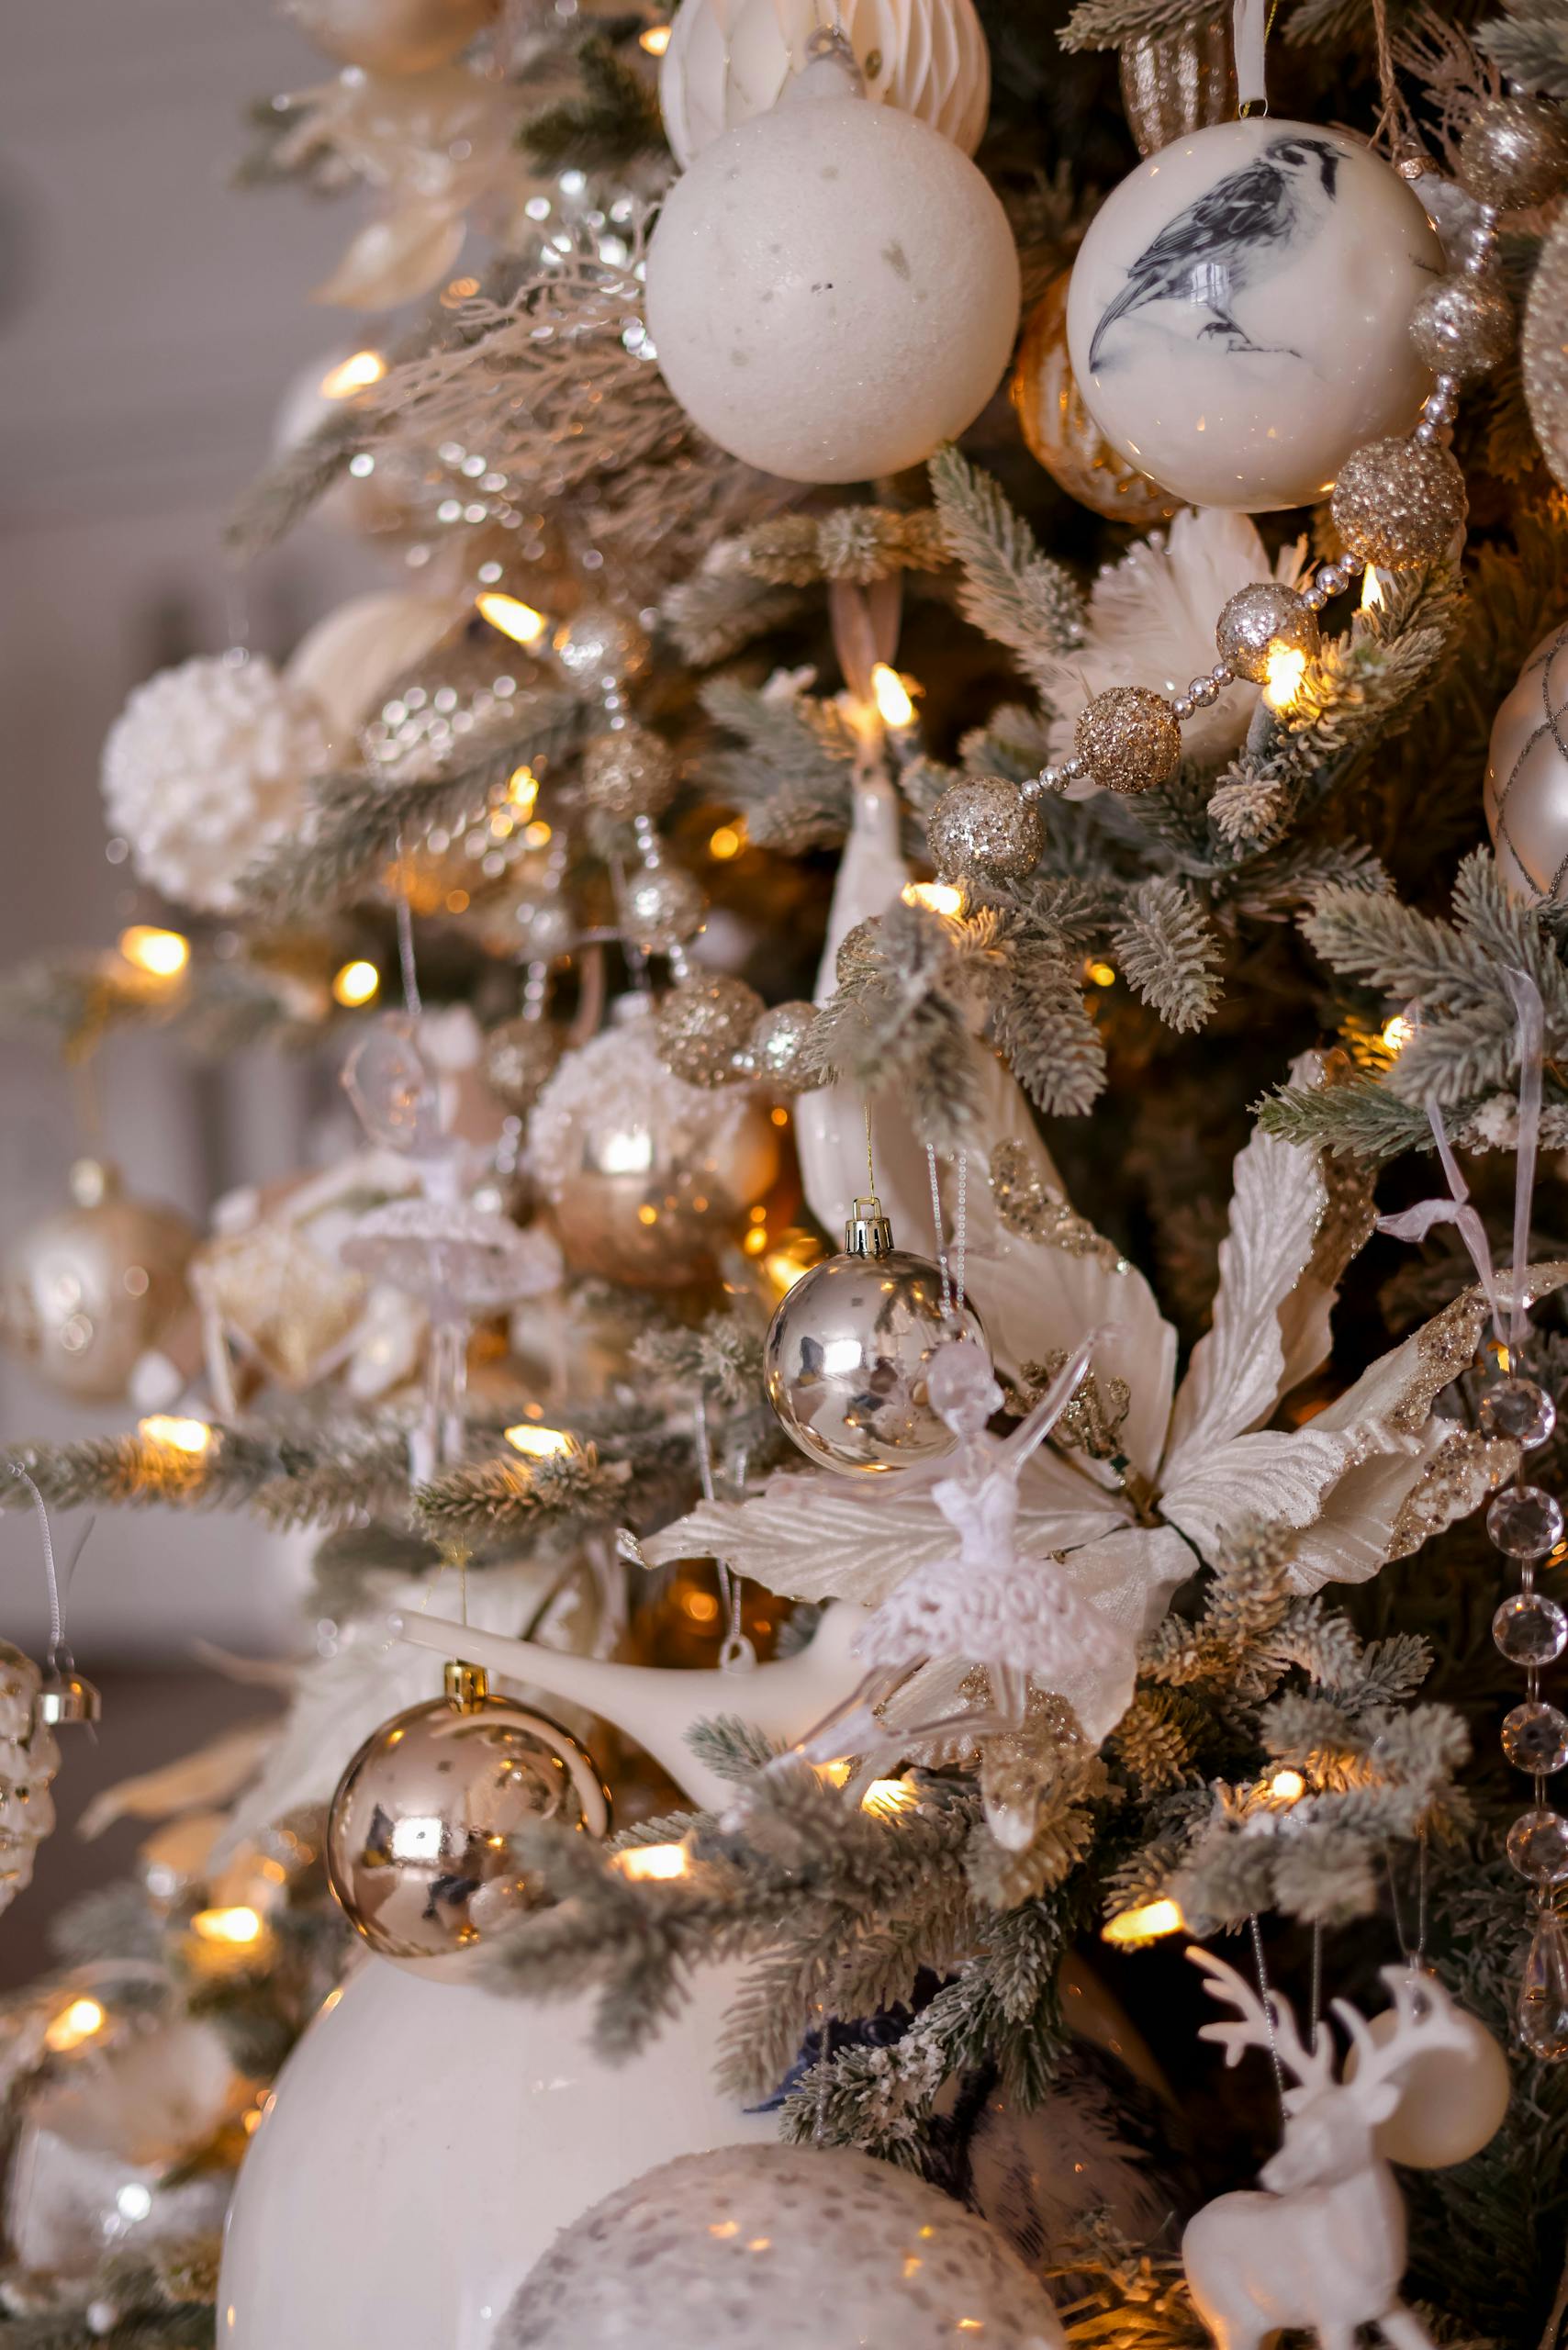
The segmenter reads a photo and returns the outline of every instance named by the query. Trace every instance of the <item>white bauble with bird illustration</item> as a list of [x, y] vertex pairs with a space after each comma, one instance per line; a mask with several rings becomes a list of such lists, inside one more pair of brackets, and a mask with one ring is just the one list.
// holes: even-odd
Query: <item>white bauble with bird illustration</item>
[[1312, 502], [1325, 495], [1356, 446], [1413, 427], [1431, 381], [1411, 345], [1407, 322], [1420, 295], [1443, 268], [1439, 241], [1412, 189], [1362, 142], [1339, 130], [1259, 117], [1206, 128], [1161, 150], [1122, 183], [1094, 218], [1074, 266], [1067, 315], [1070, 363], [1084, 402], [1109, 442], [1154, 480], [1189, 503], [1257, 511]]

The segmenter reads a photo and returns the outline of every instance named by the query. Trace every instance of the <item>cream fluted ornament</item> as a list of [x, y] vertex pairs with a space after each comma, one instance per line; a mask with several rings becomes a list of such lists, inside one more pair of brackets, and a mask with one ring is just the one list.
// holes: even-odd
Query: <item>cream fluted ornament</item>
[[971, 2336], [1015, 2350], [1059, 2350], [1065, 2339], [1049, 2300], [1014, 2252], [984, 2220], [906, 2170], [846, 2149], [773, 2145], [682, 2157], [630, 2183], [565, 2232], [523, 2285], [498, 2328], [494, 2350], [618, 2350], [635, 2342], [642, 2350], [943, 2350]]
[[563, 2227], [644, 2170], [685, 2154], [771, 2141], [777, 2117], [750, 2113], [713, 2087], [710, 2069], [741, 1969], [701, 1968], [689, 1982], [689, 1998], [646, 2046], [624, 2063], [610, 2063], [594, 2048], [595, 1996], [548, 2003], [497, 1995], [467, 1983], [436, 1983], [370, 1957], [334, 1993], [288, 2058], [249, 2147], [227, 2224], [217, 2309], [223, 2350], [335, 2350], [361, 2341], [394, 2350], [490, 2350], [508, 2301]]
[[109, 828], [128, 841], [136, 872], [173, 899], [207, 912], [231, 912], [240, 903], [239, 879], [246, 867], [298, 825], [308, 778], [330, 766], [331, 747], [325, 714], [313, 697], [283, 677], [264, 656], [199, 656], [154, 676], [133, 691], [104, 744], [101, 783]]
[[[685, 0], [676, 14], [660, 71], [659, 97], [668, 144], [684, 171], [714, 139], [774, 106], [790, 79], [806, 63], [810, 39], [824, 20], [816, 0]], [[972, 156], [984, 131], [990, 95], [989, 51], [971, 0], [846, 0], [834, 14], [855, 54], [869, 98], [910, 113]]]
[[386, 589], [353, 597], [329, 612], [304, 635], [286, 665], [287, 683], [315, 699], [337, 738], [350, 740], [356, 726], [372, 715], [393, 683], [418, 666], [447, 635], [461, 614], [450, 597], [406, 589]]
[[769, 111], [714, 140], [668, 194], [649, 249], [646, 277], [648, 325], [667, 385], [694, 423], [730, 455], [787, 479], [822, 484], [868, 479], [918, 464], [970, 423], [996, 388], [1010, 354], [1019, 316], [1021, 277], [1010, 227], [991, 185], [951, 141], [895, 107], [868, 105], [850, 63], [831, 52], [814, 57]]
[[1413, 426], [1429, 381], [1407, 333], [1412, 310], [1443, 264], [1438, 239], [1413, 191], [1363, 143], [1335, 129], [1258, 117], [1211, 126], [1160, 150], [1124, 181], [1095, 217], [1075, 263], [1067, 314], [1070, 366], [1085, 405], [1110, 443], [1160, 485], [1191, 503], [1257, 511], [1314, 501], [1327, 492], [1352, 449]]
[[1513, 689], [1499, 707], [1491, 731], [1484, 804], [1499, 872], [1509, 892], [1531, 901], [1562, 896], [1568, 881], [1568, 626], [1567, 622], [1536, 646]]

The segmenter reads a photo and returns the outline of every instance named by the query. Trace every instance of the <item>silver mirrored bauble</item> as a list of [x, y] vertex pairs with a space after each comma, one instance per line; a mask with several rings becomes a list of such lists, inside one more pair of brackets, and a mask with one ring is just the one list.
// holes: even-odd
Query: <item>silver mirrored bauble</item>
[[1045, 829], [1037, 810], [1022, 799], [1016, 785], [1001, 778], [974, 778], [952, 785], [939, 797], [929, 819], [928, 838], [933, 863], [943, 880], [973, 878], [999, 880], [1019, 878], [1034, 870], [1044, 845]]
[[1167, 780], [1181, 761], [1181, 733], [1170, 704], [1160, 695], [1142, 687], [1115, 687], [1097, 694], [1078, 716], [1074, 746], [1092, 781], [1102, 789], [1126, 793], [1141, 793]]
[[827, 1069], [814, 1064], [811, 1054], [818, 1022], [817, 1006], [802, 1001], [790, 1001], [766, 1011], [752, 1032], [747, 1057], [756, 1079], [764, 1085], [778, 1091], [792, 1093], [815, 1090], [826, 1081]]
[[1568, 626], [1563, 626], [1536, 646], [1513, 689], [1499, 707], [1491, 732], [1484, 789], [1484, 806], [1500, 878], [1510, 893], [1530, 901], [1568, 896]]
[[1460, 148], [1458, 176], [1462, 186], [1477, 203], [1503, 211], [1528, 209], [1544, 202], [1568, 184], [1568, 129], [1559, 106], [1530, 96], [1502, 96], [1484, 101], [1471, 112]]
[[350, 1921], [375, 1952], [398, 1961], [451, 1965], [498, 1923], [535, 1905], [540, 1894], [521, 1874], [508, 1840], [527, 1823], [548, 1820], [601, 1838], [610, 1827], [610, 1800], [594, 1762], [572, 1736], [537, 1711], [487, 1694], [483, 1674], [465, 1666], [449, 1668], [449, 1695], [405, 1710], [380, 1726], [352, 1758], [332, 1797], [327, 1830], [327, 1867], [332, 1889]]
[[1443, 278], [1423, 294], [1411, 315], [1410, 333], [1419, 358], [1435, 372], [1470, 380], [1499, 366], [1513, 346], [1516, 326], [1513, 307], [1498, 285], [1463, 276]]
[[645, 953], [663, 952], [693, 937], [702, 928], [707, 910], [706, 897], [696, 880], [681, 867], [662, 866], [635, 873], [629, 878], [623, 896], [624, 932], [630, 943]]
[[872, 1214], [851, 1220], [846, 1250], [813, 1268], [790, 1288], [773, 1315], [765, 1347], [765, 1382], [770, 1403], [786, 1431], [811, 1458], [846, 1474], [876, 1474], [943, 1457], [958, 1439], [938, 1415], [927, 1391], [932, 1358], [950, 1340], [963, 1336], [986, 1344], [984, 1332], [971, 1307], [942, 1306], [942, 1275], [935, 1264], [891, 1246], [890, 1231], [873, 1202]]
[[639, 724], [632, 723], [597, 737], [587, 746], [582, 762], [583, 793], [591, 805], [614, 819], [627, 820], [639, 816], [657, 817], [669, 804], [677, 788], [678, 767], [674, 754], [658, 734]]
[[634, 679], [645, 668], [650, 652], [649, 638], [638, 623], [605, 605], [589, 605], [556, 628], [552, 642], [557, 662], [569, 677], [588, 686]]
[[520, 2289], [496, 2333], [496, 2350], [951, 2350], [971, 2340], [1006, 2350], [1060, 2350], [1065, 2336], [1047, 2296], [1014, 2251], [986, 2221], [910, 2172], [846, 2149], [778, 2145], [724, 2148], [664, 2164], [599, 2204], [562, 2233]]
[[183, 1214], [125, 1197], [114, 1170], [98, 1160], [83, 1160], [71, 1172], [75, 1205], [43, 1220], [12, 1242], [0, 1274], [0, 1323], [9, 1345], [51, 1386], [83, 1402], [122, 1402], [138, 1360], [161, 1344], [190, 1302], [185, 1275], [198, 1236]]
[[728, 976], [705, 974], [684, 980], [669, 990], [659, 1005], [655, 1027], [655, 1047], [664, 1065], [687, 1082], [708, 1089], [742, 1080], [747, 1073], [739, 1058], [764, 1010], [762, 998], [744, 981]]
[[1463, 473], [1449, 451], [1439, 444], [1387, 437], [1359, 447], [1342, 466], [1331, 498], [1331, 519], [1347, 553], [1363, 564], [1397, 571], [1443, 555], [1466, 518], [1467, 498]]
[[1216, 626], [1215, 640], [1220, 660], [1238, 677], [1258, 684], [1267, 680], [1271, 650], [1279, 647], [1316, 656], [1321, 635], [1316, 616], [1296, 590], [1280, 582], [1260, 581], [1237, 591], [1223, 608]]

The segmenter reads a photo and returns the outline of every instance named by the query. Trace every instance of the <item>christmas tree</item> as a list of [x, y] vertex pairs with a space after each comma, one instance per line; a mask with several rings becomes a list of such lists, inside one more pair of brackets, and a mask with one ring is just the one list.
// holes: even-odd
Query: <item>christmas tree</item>
[[[276, 1729], [225, 1740], [122, 1800], [158, 1826], [147, 1867], [54, 1920], [58, 1970], [5, 2004], [6, 2341], [297, 2350], [934, 2344], [1241, 2350], [1267, 2339], [1556, 2345], [1568, 2307], [1568, 1821], [1552, 1802], [1568, 1740], [1551, 1675], [1568, 1639], [1556, 1401], [1568, 1367], [1562, 1151], [1568, 1145], [1568, 0], [1240, 0], [1232, 16], [1176, 0], [698, 0], [588, 12], [567, 0], [289, 0], [319, 77], [253, 107], [242, 185], [370, 196], [322, 297], [350, 314], [231, 526], [241, 565], [318, 509], [383, 551], [387, 585], [322, 616], [286, 663], [218, 649], [140, 686], [105, 744], [103, 798], [148, 917], [117, 946], [13, 972], [4, 1013], [75, 1061], [150, 1020], [207, 1056], [263, 1037], [342, 1075], [363, 1144], [194, 1230], [84, 1160], [73, 1207], [12, 1252], [5, 1337], [68, 1393], [124, 1404], [123, 1435], [7, 1447], [7, 1502], [234, 1511], [312, 1536], [316, 1639]], [[47, 1658], [4, 1651], [5, 1897], [23, 1898], [60, 1752], [95, 1703], [57, 1623]]]

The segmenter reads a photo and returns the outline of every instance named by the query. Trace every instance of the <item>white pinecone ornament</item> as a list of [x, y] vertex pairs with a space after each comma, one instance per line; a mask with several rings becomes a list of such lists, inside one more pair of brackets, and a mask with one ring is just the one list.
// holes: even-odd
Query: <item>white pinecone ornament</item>
[[223, 913], [237, 907], [239, 877], [263, 850], [298, 824], [307, 778], [330, 766], [331, 748], [327, 722], [315, 698], [284, 678], [265, 657], [198, 656], [158, 674], [133, 691], [105, 742], [102, 786], [108, 825], [127, 840], [137, 873], [172, 898], [200, 911]]

